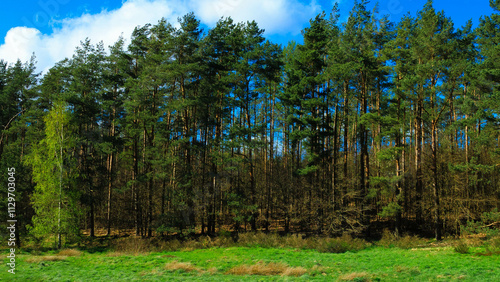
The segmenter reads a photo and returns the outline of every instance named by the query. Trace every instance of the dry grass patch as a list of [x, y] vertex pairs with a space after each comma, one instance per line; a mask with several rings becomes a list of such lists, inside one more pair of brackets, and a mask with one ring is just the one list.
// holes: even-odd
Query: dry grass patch
[[212, 275], [217, 273], [218, 271], [218, 269], [214, 267], [210, 268], [206, 270], [207, 273]]
[[65, 249], [58, 252], [57, 256], [64, 256], [68, 257], [81, 256], [82, 254], [82, 252], [78, 250], [74, 249]]
[[173, 262], [168, 263], [165, 265], [165, 269], [169, 271], [174, 271], [181, 270], [185, 272], [199, 271], [199, 268], [196, 267], [191, 264], [192, 263], [186, 262], [188, 263], [184, 262], [173, 261]]
[[355, 281], [371, 281], [370, 274], [369, 274], [366, 272], [352, 272], [354, 273], [350, 273], [342, 275], [338, 278], [338, 280], [343, 281]]
[[452, 248], [450, 247], [415, 247], [417, 248], [412, 248], [409, 250], [414, 251], [419, 251], [434, 252], [438, 252], [446, 250]]
[[148, 271], [144, 271], [140, 273], [141, 276], [154, 275], [159, 275], [162, 273], [156, 268]]
[[227, 271], [226, 274], [237, 275], [259, 275], [270, 276], [275, 275], [290, 276], [294, 276], [298, 277], [306, 273], [308, 271], [302, 267], [289, 267], [288, 265], [281, 263], [276, 263], [272, 262], [267, 264], [260, 262], [253, 265], [242, 265], [234, 267]]
[[234, 267], [227, 271], [227, 274], [240, 275], [278, 275], [284, 272], [287, 268], [286, 264], [278, 263], [271, 263], [267, 264], [259, 263], [254, 265], [242, 265]]
[[62, 261], [67, 259], [67, 256], [55, 255], [49, 255], [45, 256], [36, 256], [30, 257], [25, 260], [25, 262], [30, 263], [37, 263], [55, 261]]
[[284, 276], [293, 276], [298, 277], [303, 275], [307, 273], [307, 269], [303, 267], [289, 267], [281, 274]]

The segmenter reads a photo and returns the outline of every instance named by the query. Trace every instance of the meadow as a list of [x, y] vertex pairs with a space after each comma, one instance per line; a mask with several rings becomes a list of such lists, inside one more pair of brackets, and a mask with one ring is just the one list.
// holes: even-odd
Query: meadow
[[[464, 240], [448, 240], [438, 243], [416, 237], [405, 237], [395, 240], [385, 238], [376, 242], [368, 242], [346, 236], [336, 239], [314, 238], [303, 239], [298, 236], [284, 236], [257, 234], [248, 234], [241, 237], [237, 244], [229, 238], [219, 237], [214, 238], [206, 237], [186, 241], [173, 240], [166, 242], [148, 240], [136, 238], [122, 238], [109, 241], [103, 240], [94, 242], [93, 247], [65, 249], [60, 251], [48, 250], [43, 251], [37, 250], [23, 251], [17, 255], [16, 275], [7, 272], [6, 259], [1, 269], [0, 280], [23, 281], [312, 281], [500, 281], [500, 247], [499, 239], [484, 240], [475, 238]], [[6, 253], [2, 253], [2, 257], [6, 258]]]

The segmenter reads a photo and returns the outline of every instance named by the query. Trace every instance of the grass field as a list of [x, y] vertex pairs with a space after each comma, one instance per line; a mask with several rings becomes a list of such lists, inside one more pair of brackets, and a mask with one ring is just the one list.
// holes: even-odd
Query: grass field
[[[189, 250], [154, 252], [129, 253], [112, 250], [92, 253], [73, 249], [61, 251], [57, 253], [49, 251], [34, 255], [26, 253], [17, 254], [16, 275], [8, 273], [5, 259], [0, 274], [0, 280], [7, 281], [311, 281], [492, 281], [500, 281], [500, 256], [496, 253], [485, 253], [484, 246], [470, 247], [467, 253], [460, 253], [452, 246], [443, 246], [408, 248], [388, 247], [372, 245], [360, 251], [340, 253], [327, 253], [309, 249], [268, 247], [253, 246], [249, 247], [213, 247]], [[3, 252], [2, 257], [6, 258], [7, 254]]]

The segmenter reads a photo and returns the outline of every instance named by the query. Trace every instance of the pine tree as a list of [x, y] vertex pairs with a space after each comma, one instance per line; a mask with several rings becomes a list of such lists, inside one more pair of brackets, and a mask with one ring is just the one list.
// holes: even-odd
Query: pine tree
[[77, 48], [70, 62], [69, 73], [70, 74], [69, 81], [62, 87], [67, 87], [68, 91], [68, 96], [67, 100], [73, 108], [78, 118], [78, 134], [81, 138], [78, 145], [79, 149], [78, 156], [79, 180], [84, 190], [83, 197], [83, 203], [88, 209], [88, 221], [91, 237], [95, 237], [95, 222], [97, 206], [99, 205], [98, 200], [103, 198], [99, 196], [102, 193], [103, 187], [100, 181], [103, 170], [100, 170], [101, 150], [100, 144], [102, 140], [99, 133], [99, 123], [100, 105], [102, 100], [104, 80], [103, 75], [105, 60], [105, 52], [102, 42], [93, 46], [88, 38]]
[[[369, 205], [370, 177], [371, 177], [370, 166], [369, 142], [372, 137], [369, 133], [368, 126], [373, 121], [369, 106], [376, 95], [371, 95], [376, 88], [376, 83], [379, 67], [375, 53], [376, 49], [375, 32], [376, 34], [375, 19], [371, 12], [366, 9], [367, 1], [356, 1], [353, 9], [346, 24], [342, 37], [342, 47], [345, 58], [344, 68], [346, 73], [351, 74], [350, 81], [346, 81], [345, 90], [347, 96], [344, 107], [347, 109], [354, 104], [354, 108], [345, 113], [346, 117], [354, 122], [351, 130], [352, 136], [356, 136], [355, 141], [350, 145], [359, 146], [358, 150], [354, 149], [354, 153], [359, 150], [359, 159], [356, 163], [357, 176], [356, 188], [353, 192], [354, 198], [358, 211], [357, 220], [361, 227], [365, 227], [368, 221], [367, 212], [373, 208]], [[344, 137], [345, 146], [349, 143], [347, 133]], [[346, 124], [344, 130], [348, 129], [349, 124]], [[346, 167], [347, 159], [344, 160]]]
[[207, 64], [204, 75], [205, 80], [202, 86], [203, 91], [200, 98], [208, 105], [203, 110], [207, 150], [206, 155], [209, 179], [205, 179], [210, 183], [206, 196], [207, 208], [207, 229], [209, 233], [214, 233], [216, 226], [218, 209], [222, 208], [218, 204], [222, 197], [222, 187], [224, 182], [229, 179], [224, 179], [223, 167], [229, 160], [226, 153], [224, 154], [227, 129], [230, 122], [230, 117], [232, 102], [230, 95], [232, 82], [234, 78], [231, 72], [231, 67], [236, 61], [235, 51], [237, 35], [237, 26], [231, 18], [219, 20], [215, 27], [209, 31], [203, 42], [202, 48], [204, 57]]
[[[413, 78], [412, 69], [414, 62], [411, 56], [412, 43], [410, 39], [414, 31], [415, 25], [415, 19], [407, 14], [398, 24], [395, 31], [395, 37], [390, 41], [387, 44], [384, 54], [387, 58], [395, 62], [392, 72], [393, 76], [392, 89], [393, 96], [388, 106], [388, 114], [394, 119], [393, 124], [389, 123], [389, 128], [384, 129], [383, 134], [394, 140], [394, 146], [385, 149], [379, 152], [377, 157], [381, 162], [390, 161], [394, 163], [395, 178], [386, 179], [390, 182], [395, 182], [395, 188], [392, 201], [382, 210], [381, 215], [391, 217], [395, 217], [395, 231], [399, 236], [404, 227], [402, 221], [403, 214], [407, 214], [413, 210], [409, 207], [408, 200], [410, 193], [409, 189], [408, 172], [410, 165], [409, 157], [411, 142], [407, 142], [411, 126], [410, 121], [411, 115], [410, 108], [411, 87], [409, 87]], [[390, 186], [385, 189], [393, 189]], [[419, 212], [418, 208], [414, 210]]]
[[[22, 202], [29, 202], [29, 197], [33, 191], [33, 185], [31, 179], [31, 171], [29, 167], [23, 163], [27, 155], [30, 151], [30, 145], [40, 139], [40, 120], [41, 112], [36, 106], [38, 75], [35, 69], [35, 57], [33, 56], [28, 62], [22, 63], [18, 60], [15, 64], [8, 67], [0, 62], [0, 103], [2, 110], [2, 124], [0, 140], [0, 168], [5, 171], [10, 167], [14, 167], [17, 174], [16, 178], [17, 190], [17, 201]], [[17, 214], [16, 218], [19, 224], [18, 232], [16, 232], [16, 246], [21, 246], [20, 235], [26, 234], [26, 225], [30, 220], [32, 216], [32, 208], [28, 205], [21, 205], [17, 210]]]
[[128, 76], [129, 64], [124, 48], [124, 39], [120, 38], [114, 45], [109, 48], [109, 56], [107, 56], [106, 65], [103, 70], [104, 90], [102, 102], [102, 107], [99, 119], [102, 121], [101, 129], [103, 140], [101, 146], [103, 154], [106, 154], [106, 167], [107, 173], [106, 177], [107, 187], [107, 207], [106, 211], [107, 231], [107, 235], [111, 236], [113, 191], [117, 172], [118, 153], [122, 146], [122, 141], [120, 135], [123, 130], [119, 123], [120, 116], [124, 115], [123, 106], [124, 88], [126, 80]]
[[128, 48], [130, 58], [129, 58], [131, 66], [130, 75], [127, 79], [125, 85], [127, 89], [124, 101], [125, 114], [121, 121], [123, 125], [126, 143], [125, 143], [129, 150], [124, 152], [125, 156], [131, 160], [131, 178], [126, 185], [131, 189], [133, 199], [132, 202], [135, 233], [138, 236], [143, 234], [143, 214], [142, 210], [143, 182], [141, 178], [139, 166], [141, 162], [141, 156], [140, 151], [142, 147], [140, 142], [144, 140], [145, 136], [141, 122], [141, 117], [145, 110], [144, 100], [148, 95], [148, 88], [144, 89], [147, 85], [148, 81], [141, 82], [141, 78], [147, 65], [145, 62], [148, 51], [148, 43], [151, 32], [151, 24], [140, 27], [136, 27], [133, 32], [131, 42]]

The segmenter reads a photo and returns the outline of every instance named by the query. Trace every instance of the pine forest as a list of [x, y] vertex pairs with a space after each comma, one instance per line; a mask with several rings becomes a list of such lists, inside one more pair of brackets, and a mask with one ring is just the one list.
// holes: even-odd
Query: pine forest
[[[29, 62], [0, 62], [0, 169], [4, 175], [9, 167], [15, 168], [17, 200], [18, 239], [28, 236], [37, 240], [48, 238], [60, 246], [86, 236], [129, 234], [144, 237], [253, 231], [339, 236], [345, 233], [364, 238], [377, 237], [384, 228], [400, 234], [410, 233], [439, 240], [450, 235], [460, 235], [462, 225], [482, 219], [485, 214], [499, 212], [500, 199], [500, 0], [489, 0], [494, 13], [482, 17], [478, 25], [455, 26], [452, 18], [433, 8], [431, 0], [422, 9], [395, 22], [367, 7], [368, 0], [357, 0], [344, 23], [339, 22], [341, 12], [337, 7], [316, 16], [302, 32], [303, 44], [291, 41], [284, 47], [267, 40], [256, 22], [238, 22], [222, 17], [212, 29], [204, 30], [193, 12], [172, 23], [165, 20], [139, 26], [110, 46], [83, 38], [72, 57], [61, 61], [44, 73], [36, 70], [36, 53]], [[6, 197], [0, 204], [0, 213], [7, 217]], [[7, 187], [7, 179], [2, 177], [2, 187]]]

